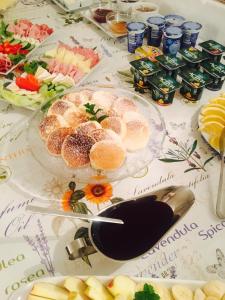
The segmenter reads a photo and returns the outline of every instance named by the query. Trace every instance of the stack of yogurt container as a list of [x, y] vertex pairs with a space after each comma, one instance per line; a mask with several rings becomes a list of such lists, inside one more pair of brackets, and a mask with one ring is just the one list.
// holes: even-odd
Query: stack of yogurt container
[[[134, 76], [134, 86], [136, 91], [143, 93], [150, 89], [153, 98], [159, 105], [170, 105], [173, 101], [175, 90], [180, 89], [180, 94], [191, 102], [195, 102], [199, 100], [205, 87], [211, 90], [217, 90], [221, 89], [225, 78], [225, 66], [221, 62], [222, 55], [225, 51], [225, 47], [216, 41], [209, 40], [199, 44], [202, 50], [196, 49], [196, 45], [199, 33], [202, 27], [201, 23], [190, 21], [185, 21], [184, 17], [177, 15], [168, 15], [164, 16], [158, 15], [153, 15], [146, 20], [146, 24], [139, 22], [133, 22], [128, 24], [128, 51], [132, 53], [140, 52], [146, 30], [147, 32], [147, 46], [142, 46], [159, 49], [162, 45], [163, 55], [159, 55], [152, 60], [151, 67], [143, 57], [136, 63], [130, 62]], [[158, 68], [154, 67], [154, 64], [158, 66]], [[142, 70], [140, 72], [140, 66], [142, 66]]]
[[191, 46], [195, 46], [199, 33], [202, 27], [200, 23], [189, 21], [185, 22], [185, 18], [181, 16], [177, 15], [166, 15], [165, 17], [160, 15], [153, 15], [148, 18], [145, 23], [139, 22], [135, 22], [129, 23], [127, 27], [128, 31], [128, 51], [134, 54], [135, 48], [136, 48], [143, 44], [144, 34], [147, 30], [147, 44], [152, 46], [159, 47], [163, 42], [163, 52], [166, 54], [171, 54], [175, 55], [179, 50], [181, 48], [187, 48]]

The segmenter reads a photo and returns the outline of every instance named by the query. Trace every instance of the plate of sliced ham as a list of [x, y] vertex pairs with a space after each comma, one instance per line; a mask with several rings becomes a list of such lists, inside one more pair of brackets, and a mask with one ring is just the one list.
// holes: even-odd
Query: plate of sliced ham
[[26, 59], [35, 49], [45, 42], [47, 38], [53, 34], [54, 30], [46, 24], [37, 24], [33, 23], [29, 20], [25, 19], [21, 19], [11, 23], [7, 23], [3, 21], [0, 24], [0, 74], [6, 75], [16, 67], [20, 63]]
[[[50, 100], [58, 96], [66, 90], [74, 87], [79, 84], [91, 74], [99, 64], [101, 60], [101, 56], [97, 51], [87, 47], [79, 46], [73, 47], [63, 43], [59, 42], [56, 48], [49, 50], [39, 58], [35, 60], [26, 61], [14, 72], [15, 76], [12, 80], [5, 80], [5, 82], [0, 84], [0, 97], [4, 100], [9, 102], [14, 105], [34, 110], [38, 109]], [[4, 54], [2, 54], [2, 62], [0, 62], [0, 67], [5, 70], [10, 62]]]

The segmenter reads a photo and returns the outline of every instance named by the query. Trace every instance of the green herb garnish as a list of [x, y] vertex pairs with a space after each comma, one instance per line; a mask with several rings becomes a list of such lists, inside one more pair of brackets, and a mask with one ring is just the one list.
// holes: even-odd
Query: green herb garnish
[[15, 76], [13, 73], [14, 72], [11, 72], [6, 75], [5, 76], [6, 79], [13, 80]]
[[90, 114], [92, 117], [89, 118], [90, 121], [96, 121], [100, 123], [105, 119], [109, 116], [107, 115], [101, 115], [99, 118], [97, 115], [100, 111], [104, 111], [102, 109], [98, 108], [95, 110], [95, 106], [97, 105], [94, 104], [87, 103], [85, 104], [84, 105], [86, 109], [86, 112]]
[[155, 292], [152, 286], [147, 284], [144, 284], [144, 286], [143, 291], [136, 292], [135, 295], [134, 300], [160, 300], [160, 296], [157, 294]]
[[3, 21], [1, 21], [0, 26], [0, 36], [5, 38], [10, 37], [14, 34], [13, 33], [8, 31], [7, 30], [7, 29], [9, 25], [10, 24], [7, 24]]
[[33, 61], [29, 63], [25, 63], [24, 67], [24, 71], [27, 73], [31, 74], [35, 74], [39, 66], [40, 66], [46, 69], [47, 67], [47, 63], [43, 61]]
[[12, 55], [14, 54], [9, 54], [9, 58], [14, 65], [18, 64], [21, 60], [22, 60], [27, 56], [24, 54], [20, 54]]

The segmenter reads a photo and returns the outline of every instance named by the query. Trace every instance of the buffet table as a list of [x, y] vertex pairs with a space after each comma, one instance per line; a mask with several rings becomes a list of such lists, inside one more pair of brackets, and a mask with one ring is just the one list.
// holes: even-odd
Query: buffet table
[[[0, 215], [0, 294], [2, 300], [27, 283], [42, 277], [58, 275], [87, 275], [92, 274], [99, 275], [126, 274], [138, 276], [206, 280], [213, 278], [219, 278], [225, 281], [225, 222], [218, 219], [215, 215], [215, 203], [217, 195], [220, 162], [218, 154], [208, 146], [199, 133], [197, 121], [200, 107], [210, 99], [221, 93], [205, 90], [202, 99], [196, 104], [187, 104], [178, 94], [172, 105], [167, 107], [157, 106], [166, 125], [166, 138], [159, 159], [155, 159], [151, 164], [135, 176], [112, 184], [113, 197], [119, 197], [126, 199], [144, 194], [167, 186], [178, 185], [188, 186], [193, 192], [195, 196], [195, 203], [186, 216], [156, 245], [146, 254], [137, 260], [123, 264], [112, 262], [99, 254], [89, 256], [91, 267], [80, 259], [70, 262], [65, 247], [73, 238], [78, 224], [65, 219], [48, 216], [33, 215], [25, 211], [26, 204], [40, 204], [40, 200], [18, 190], [10, 184], [10, 180], [0, 183], [0, 198], [1, 202]], [[19, 18], [26, 18], [45, 22], [56, 29], [56, 34], [49, 39], [38, 51], [42, 52], [52, 46], [57, 40], [70, 41], [99, 48], [104, 56], [102, 63], [83, 85], [116, 86], [132, 89], [131, 85], [122, 79], [118, 72], [129, 69], [127, 46], [124, 40], [114, 41], [83, 19], [79, 13], [65, 14], [53, 4], [44, 0], [37, 1], [23, 0], [15, 7], [8, 10], [4, 17], [8, 20]], [[203, 23], [204, 29], [203, 34], [205, 38], [214, 38], [225, 45], [224, 35], [218, 31], [223, 27], [222, 18], [225, 13], [225, 8], [222, 4], [211, 1], [199, 1], [198, 8], [205, 3], [206, 7], [206, 14], [198, 18], [196, 8], [194, 19]], [[14, 107], [0, 100], [0, 147], [7, 138], [7, 133], [13, 125], [29, 117], [32, 112], [27, 110]], [[45, 198], [56, 198], [61, 199], [66, 189], [66, 183], [50, 176], [40, 188]], [[181, 162], [170, 161], [168, 151], [173, 150], [178, 150], [181, 145], [188, 148], [196, 147], [193, 153], [191, 163], [188, 159]], [[3, 170], [8, 160], [14, 159], [18, 160], [27, 154], [27, 148], [12, 150], [12, 154], [5, 157], [0, 154], [0, 166]], [[105, 206], [110, 205], [110, 201], [98, 204], [93, 203], [86, 199], [85, 203], [92, 212], [96, 213]], [[162, 13], [171, 11], [171, 7], [160, 2]], [[177, 3], [177, 12], [181, 13], [183, 6]], [[184, 11], [188, 14], [193, 10], [190, 4], [190, 11]], [[210, 20], [206, 15], [211, 10]], [[36, 180], [32, 175], [32, 169], [30, 180]], [[50, 203], [42, 201], [42, 206]]]

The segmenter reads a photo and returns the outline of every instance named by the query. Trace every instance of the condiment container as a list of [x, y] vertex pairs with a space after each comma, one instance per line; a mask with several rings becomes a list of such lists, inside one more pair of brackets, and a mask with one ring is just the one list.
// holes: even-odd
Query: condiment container
[[182, 71], [179, 75], [182, 79], [182, 86], [180, 90], [181, 95], [187, 99], [191, 102], [196, 103], [201, 97], [205, 86], [212, 82], [212, 80], [209, 75], [205, 74], [198, 70], [194, 69], [187, 69]]
[[181, 28], [173, 26], [171, 26], [165, 28], [163, 34], [163, 50], [164, 54], [169, 54], [176, 55], [177, 53], [180, 49], [181, 42], [181, 38], [183, 33]]
[[132, 72], [134, 75], [134, 86], [136, 91], [142, 92], [142, 93], [146, 91], [146, 89], [149, 89], [149, 85], [148, 80], [151, 76], [161, 71], [161, 69], [158, 65], [158, 64], [152, 62], [147, 58], [144, 58], [133, 61], [131, 61], [130, 64], [132, 67]]
[[159, 63], [162, 69], [165, 71], [166, 75], [173, 77], [175, 80], [177, 77], [177, 75], [179, 71], [185, 64], [184, 60], [182, 60], [173, 55], [169, 55], [171, 54], [167, 55], [161, 55], [156, 57], [156, 59]]
[[199, 23], [190, 21], [188, 22], [184, 22], [182, 26], [183, 31], [183, 35], [182, 39], [181, 48], [188, 48], [191, 46], [195, 47], [199, 33], [202, 27], [203, 26]]
[[170, 15], [166, 15], [165, 18], [166, 23], [166, 27], [173, 26], [179, 26], [177, 27], [183, 26], [181, 25], [185, 22], [185, 18], [182, 16], [174, 14], [168, 14]]
[[180, 89], [181, 84], [177, 82], [174, 78], [166, 75], [160, 74], [161, 75], [152, 76], [149, 80], [149, 82], [152, 87], [152, 99], [158, 103], [160, 105], [164, 106], [172, 104], [174, 98], [175, 92], [179, 87]]
[[164, 53], [157, 47], [144, 45], [140, 47], [138, 47], [135, 51], [135, 57], [138, 59], [145, 57], [146, 57], [153, 62], [156, 62], [156, 57], [161, 55]]
[[145, 29], [146, 27], [144, 23], [140, 22], [132, 22], [127, 24], [128, 36], [127, 35], [128, 41], [128, 52], [133, 53], [134, 53], [137, 48], [141, 46], [142, 46], [144, 37]]
[[125, 13], [118, 11], [115, 11], [111, 12], [106, 15], [106, 19], [107, 23], [112, 31], [115, 33], [119, 34], [123, 34], [127, 33], [127, 23], [131, 21], [131, 15], [127, 13]]
[[159, 6], [153, 3], [149, 2], [144, 2], [144, 1], [142, 2], [138, 2], [133, 5], [132, 10], [132, 11], [135, 16], [136, 20], [141, 22], [146, 23], [147, 19], [151, 16], [158, 14], [159, 10]]
[[225, 78], [225, 65], [221, 64], [223, 63], [212, 61], [206, 61], [202, 63], [201, 66], [204, 71], [204, 73], [206, 73], [211, 77], [212, 81], [210, 84], [206, 85], [206, 87], [207, 89], [216, 91], [221, 89], [223, 85]]
[[200, 64], [203, 60], [207, 59], [207, 55], [206, 55], [196, 48], [192, 47], [188, 47], [190, 48], [181, 49], [179, 52], [181, 56], [182, 56], [185, 61], [187, 66], [191, 68], [196, 68], [197, 70], [200, 66]]
[[164, 27], [165, 27], [165, 21], [164, 17], [160, 16], [152, 16], [147, 19], [148, 30], [147, 31], [147, 44], [153, 46], [159, 47], [161, 43], [162, 36]]
[[222, 53], [224, 53], [225, 51], [225, 46], [224, 46], [217, 42], [213, 40], [210, 40], [203, 42], [198, 45], [202, 47], [202, 51], [208, 55], [209, 59], [217, 62], [221, 62], [220, 61], [222, 57]]
[[99, 23], [106, 23], [106, 15], [111, 12], [113, 11], [112, 6], [112, 5], [107, 4], [107, 5], [104, 3], [99, 3], [94, 5], [93, 5], [89, 8], [92, 16], [95, 21]]

